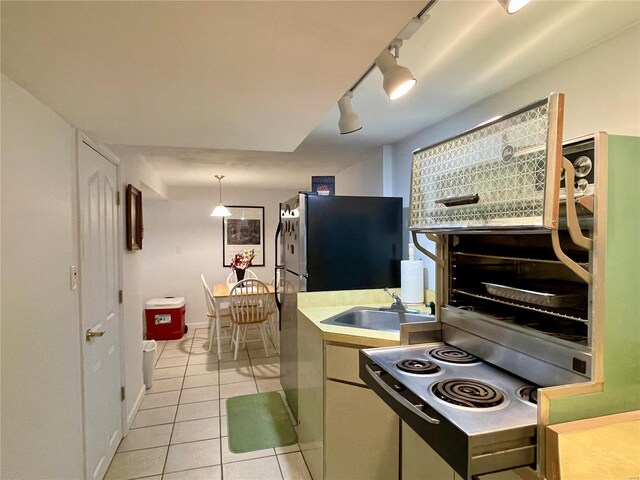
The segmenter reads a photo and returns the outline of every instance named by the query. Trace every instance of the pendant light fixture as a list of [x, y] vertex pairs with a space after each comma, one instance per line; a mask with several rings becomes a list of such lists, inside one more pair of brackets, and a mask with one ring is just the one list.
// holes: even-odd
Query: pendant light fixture
[[338, 102], [338, 106], [340, 113], [340, 118], [338, 124], [340, 133], [344, 135], [355, 132], [362, 129], [362, 124], [357, 114], [353, 110], [351, 100], [353, 95], [352, 91], [348, 91]]
[[513, 14], [519, 11], [529, 4], [532, 0], [498, 0], [498, 1], [508, 14]]
[[391, 101], [395, 100], [400, 98], [410, 91], [416, 84], [416, 79], [408, 68], [398, 65], [396, 60], [399, 55], [399, 49], [402, 45], [402, 40], [396, 38], [391, 47], [394, 51], [395, 55], [392, 54], [389, 49], [385, 49], [375, 60], [375, 64], [379, 68], [383, 75], [383, 88]]
[[215, 207], [210, 216], [215, 217], [227, 217], [232, 215], [226, 206], [223, 205], [222, 200], [222, 192], [221, 181], [224, 177], [224, 175], [215, 175], [215, 178], [217, 178], [219, 183], [219, 204]]

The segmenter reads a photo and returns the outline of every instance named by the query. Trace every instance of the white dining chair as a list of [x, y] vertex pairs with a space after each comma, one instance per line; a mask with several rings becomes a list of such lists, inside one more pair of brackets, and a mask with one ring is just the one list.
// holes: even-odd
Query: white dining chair
[[267, 322], [273, 309], [274, 297], [269, 291], [267, 285], [256, 279], [249, 279], [245, 279], [235, 284], [230, 293], [230, 302], [231, 320], [234, 327], [232, 338], [232, 347], [234, 350], [234, 360], [236, 360], [240, 346], [245, 344], [246, 333], [249, 326], [254, 325], [258, 327], [260, 331], [265, 351], [265, 355], [269, 355], [268, 351]]
[[[205, 303], [207, 311], [207, 316], [209, 320], [209, 334], [208, 336], [209, 344], [211, 347], [216, 330], [216, 321], [215, 302], [210, 288], [206, 281], [204, 274], [201, 274], [201, 283], [202, 281], [205, 297]], [[219, 317], [220, 316], [221, 323], [220, 327], [222, 327], [222, 318], [230, 319], [231, 314], [229, 308], [225, 308], [220, 311]], [[216, 339], [217, 341], [221, 341], [221, 339]]]

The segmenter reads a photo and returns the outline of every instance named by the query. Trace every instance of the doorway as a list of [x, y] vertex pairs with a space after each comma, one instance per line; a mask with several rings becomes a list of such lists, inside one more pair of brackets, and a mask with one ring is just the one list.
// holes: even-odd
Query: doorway
[[83, 135], [78, 134], [78, 206], [79, 214], [80, 302], [83, 366], [83, 385], [85, 460], [85, 475], [87, 479], [99, 480], [103, 477], [123, 435], [123, 411], [121, 390], [122, 382], [120, 284], [119, 215], [118, 200], [118, 164], [116, 159], [100, 146], [93, 143]]

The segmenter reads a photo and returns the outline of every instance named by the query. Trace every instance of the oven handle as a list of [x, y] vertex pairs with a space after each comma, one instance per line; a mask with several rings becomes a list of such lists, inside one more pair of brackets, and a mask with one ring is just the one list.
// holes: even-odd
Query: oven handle
[[364, 365], [371, 378], [396, 401], [405, 407], [411, 410], [424, 420], [432, 424], [436, 425], [440, 423], [440, 420], [431, 417], [419, 409], [418, 407], [399, 395], [381, 379], [369, 365]]
[[451, 197], [439, 199], [435, 199], [434, 203], [438, 204], [442, 204], [448, 207], [460, 206], [464, 205], [475, 204], [479, 202], [479, 196], [476, 192], [476, 194], [467, 195], [455, 197]]

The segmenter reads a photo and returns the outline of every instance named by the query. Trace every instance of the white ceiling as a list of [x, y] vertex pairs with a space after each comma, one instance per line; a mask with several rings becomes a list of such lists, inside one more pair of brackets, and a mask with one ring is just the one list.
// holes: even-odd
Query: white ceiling
[[98, 141], [113, 144], [276, 151], [294, 151], [353, 82], [424, 5], [423, 1], [377, 2], [263, 2], [259, 1], [147, 2], [21, 2], [2, 2], [2, 71], [74, 125], [93, 135]]
[[419, 83], [406, 97], [391, 103], [382, 92], [382, 75], [375, 69], [355, 91], [353, 104], [365, 127], [359, 132], [344, 136], [338, 135], [336, 102], [415, 13], [428, 3], [424, 2], [147, 2], [66, 3], [2, 2], [2, 71], [68, 120], [123, 156], [143, 157], [171, 185], [215, 185], [214, 173], [226, 174], [225, 184], [299, 189], [308, 187], [310, 175], [332, 175], [363, 158], [376, 146], [393, 143], [589, 48], [640, 20], [640, 1], [536, 0], [520, 13], [509, 17], [495, 0], [439, 0], [430, 12], [432, 18], [401, 48], [400, 63], [411, 68]]

